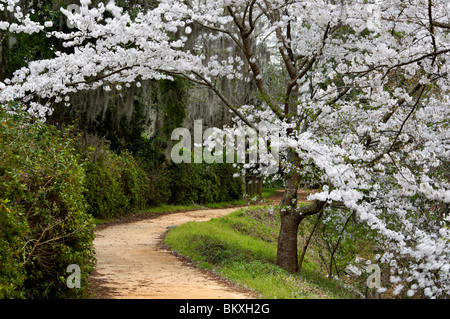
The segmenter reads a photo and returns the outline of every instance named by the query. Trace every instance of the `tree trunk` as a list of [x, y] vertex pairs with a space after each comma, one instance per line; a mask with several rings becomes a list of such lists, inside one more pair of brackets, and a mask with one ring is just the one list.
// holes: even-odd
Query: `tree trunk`
[[277, 259], [277, 265], [287, 271], [293, 273], [298, 271], [298, 266], [297, 237], [299, 224], [303, 218], [296, 210], [297, 202], [297, 193], [300, 177], [298, 173], [294, 172], [287, 177], [283, 197], [280, 203], [281, 213], [281, 226], [278, 240]]
[[281, 213], [281, 225], [278, 242], [277, 259], [277, 265], [287, 271], [293, 273], [298, 271], [298, 250], [297, 240], [298, 228], [301, 221], [303, 219], [300, 214], [294, 211], [290, 210]]
[[319, 213], [323, 209], [325, 202], [315, 201], [312, 204], [300, 207], [297, 207], [297, 192], [300, 180], [300, 175], [295, 171], [287, 177], [284, 195], [280, 203], [281, 213], [280, 211], [281, 222], [280, 231], [278, 239], [277, 260], [277, 265], [290, 273], [298, 272], [298, 241], [297, 239], [299, 223], [307, 216]]

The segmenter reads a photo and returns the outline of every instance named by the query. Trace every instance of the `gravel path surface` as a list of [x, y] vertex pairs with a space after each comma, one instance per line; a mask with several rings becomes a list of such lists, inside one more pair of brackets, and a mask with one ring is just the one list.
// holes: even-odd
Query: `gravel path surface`
[[250, 291], [246, 291], [209, 272], [198, 269], [170, 252], [164, 249], [163, 239], [169, 227], [182, 224], [189, 221], [204, 221], [226, 215], [236, 210], [238, 208], [228, 208], [226, 209], [210, 209], [157, 215], [149, 218], [143, 218], [134, 221], [118, 222], [99, 228], [96, 232], [95, 246], [97, 259], [97, 265], [89, 280], [91, 284], [91, 290], [95, 298], [107, 299], [111, 298], [142, 299], [246, 299], [255, 297]]

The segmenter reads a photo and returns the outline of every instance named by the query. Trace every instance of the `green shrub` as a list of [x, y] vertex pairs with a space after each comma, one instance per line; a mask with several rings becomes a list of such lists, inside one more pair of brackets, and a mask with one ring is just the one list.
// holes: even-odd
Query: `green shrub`
[[171, 173], [167, 165], [164, 163], [157, 165], [144, 160], [140, 160], [141, 167], [146, 173], [148, 177], [148, 181], [146, 185], [145, 184], [146, 200], [147, 206], [150, 207], [160, 206], [169, 203], [171, 196], [171, 185], [173, 180], [170, 174]]
[[89, 146], [80, 149], [86, 160], [86, 196], [89, 207], [89, 211], [93, 216], [101, 218], [110, 218], [125, 215], [140, 209], [168, 204], [183, 205], [202, 204], [231, 201], [242, 197], [242, 185], [241, 179], [232, 177], [236, 171], [231, 164], [184, 164], [186, 163], [168, 165], [164, 162], [153, 161], [143, 158], [137, 158], [126, 151], [122, 151], [119, 155], [110, 150], [105, 144], [97, 143], [95, 147]]
[[181, 164], [173, 164], [170, 169], [171, 177], [171, 190], [172, 196], [170, 202], [174, 204], [178, 204], [182, 205], [195, 203], [200, 204], [229, 201], [241, 198], [242, 194], [242, 183], [241, 179], [232, 177], [236, 171], [231, 164], [220, 164], [216, 163], [210, 164], [203, 163], [197, 164], [179, 163]]
[[126, 152], [122, 152], [118, 159], [119, 160], [119, 164], [122, 168], [121, 175], [121, 181], [123, 190], [129, 201], [129, 206], [134, 209], [140, 208], [144, 208], [147, 203], [146, 197], [149, 192], [149, 188], [150, 180], [147, 174], [140, 165], [137, 161], [130, 153]]
[[27, 224], [21, 216], [22, 214], [21, 210], [17, 208], [17, 213], [8, 208], [8, 200], [3, 199], [0, 203], [0, 261], [0, 298], [19, 298], [25, 296], [21, 288], [21, 287], [25, 279], [25, 272], [21, 260], [21, 244], [23, 244], [23, 239], [29, 230]]
[[242, 181], [240, 177], [236, 178], [232, 176], [237, 173], [237, 169], [233, 168], [232, 164], [221, 164], [215, 163], [211, 164], [211, 168], [212, 174], [216, 175], [216, 182], [217, 196], [215, 200], [220, 202], [232, 200], [241, 198], [243, 194]]
[[130, 203], [130, 199], [126, 196], [122, 181], [122, 168], [120, 165], [119, 156], [108, 150], [102, 150], [100, 154], [94, 155], [97, 150], [88, 149], [88, 154], [86, 158], [86, 181], [85, 185], [86, 189], [85, 196], [88, 203], [88, 211], [92, 216], [102, 218], [108, 218], [123, 215], [129, 210]]
[[[9, 115], [4, 109], [0, 109], [0, 221], [1, 228], [0, 237], [0, 298], [54, 298], [81, 297], [87, 287], [86, 280], [95, 263], [93, 244], [94, 235], [92, 219], [86, 212], [86, 203], [83, 197], [84, 170], [73, 146], [73, 142], [66, 133], [62, 133], [54, 128], [39, 122], [32, 122], [28, 116], [23, 114]], [[81, 270], [81, 289], [71, 289], [66, 286], [67, 268], [71, 264], [77, 264]]]
[[85, 196], [87, 200], [89, 213], [95, 217], [107, 219], [125, 215], [150, 206], [154, 206], [166, 203], [169, 197], [168, 190], [169, 183], [167, 173], [163, 166], [156, 168], [144, 163], [142, 159], [135, 158], [132, 154], [124, 150], [118, 154], [110, 149], [106, 142], [93, 136], [85, 137], [83, 142], [79, 140], [78, 149], [84, 158], [86, 169]]

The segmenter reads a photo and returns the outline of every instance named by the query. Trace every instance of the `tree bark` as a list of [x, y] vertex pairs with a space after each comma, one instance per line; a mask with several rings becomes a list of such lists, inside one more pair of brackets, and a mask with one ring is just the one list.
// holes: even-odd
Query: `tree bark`
[[301, 221], [304, 218], [299, 214], [292, 210], [281, 213], [281, 224], [278, 242], [277, 257], [277, 265], [290, 273], [294, 273], [298, 271], [298, 245], [297, 240], [298, 228]]
[[[297, 204], [297, 192], [300, 180], [300, 175], [294, 171], [285, 179], [285, 191], [282, 199], [280, 203], [281, 213], [280, 212], [281, 222], [280, 231], [278, 240], [277, 259], [277, 265], [287, 271], [293, 273], [298, 271], [298, 254], [297, 237], [299, 224], [303, 218], [296, 210]], [[291, 153], [287, 155], [295, 158], [295, 154]]]
[[321, 212], [326, 202], [315, 201], [311, 204], [306, 206], [297, 207], [297, 192], [301, 176], [294, 170], [286, 179], [285, 191], [282, 199], [280, 203], [281, 213], [280, 211], [281, 225], [278, 239], [277, 260], [277, 265], [290, 273], [298, 272], [298, 241], [297, 237], [298, 233], [298, 228], [302, 220], [307, 216], [313, 215]]

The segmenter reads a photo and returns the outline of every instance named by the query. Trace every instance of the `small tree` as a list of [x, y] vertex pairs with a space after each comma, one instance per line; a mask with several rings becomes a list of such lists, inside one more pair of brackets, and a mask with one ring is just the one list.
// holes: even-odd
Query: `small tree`
[[[282, 132], [280, 170], [285, 181], [277, 264], [292, 273], [297, 270], [297, 229], [302, 220], [320, 212], [328, 203], [339, 202], [383, 237], [386, 252], [379, 260], [388, 263], [397, 273], [392, 276], [399, 293], [406, 285], [410, 296], [420, 287], [428, 297], [439, 297], [450, 292], [448, 209], [450, 198], [448, 173], [449, 153], [448, 61], [449, 45], [449, 10], [445, 0], [376, 1], [350, 0], [267, 1], [262, 0], [181, 1], [163, 0], [153, 9], [140, 12], [133, 17], [112, 2], [88, 9], [89, 1], [82, 0], [80, 14], [65, 13], [77, 26], [71, 33], [51, 32], [47, 34], [63, 40], [73, 53], [56, 52], [56, 59], [29, 62], [29, 66], [18, 70], [12, 79], [1, 84], [0, 101], [20, 99], [29, 104], [29, 111], [45, 116], [54, 101], [62, 101], [73, 92], [152, 78], [169, 80], [174, 75], [184, 76], [193, 82], [210, 88], [236, 116], [236, 125], [257, 128], [262, 122]], [[234, 105], [232, 97], [226, 96], [219, 85], [223, 77], [243, 83], [252, 82], [258, 91], [258, 99], [248, 105]], [[313, 177], [321, 189], [309, 198], [314, 201], [308, 206], [297, 206], [297, 189], [305, 176]], [[200, 39], [196, 47], [192, 42], [195, 36], [228, 39], [232, 45], [224, 52], [215, 52], [214, 46], [204, 48]], [[30, 22], [16, 12], [19, 25], [4, 24], [3, 28], [11, 31], [42, 32], [45, 26]], [[263, 44], [270, 53], [270, 59], [263, 64], [257, 57]], [[269, 86], [268, 76], [276, 70], [278, 85]], [[399, 267], [396, 257], [407, 257], [408, 267]], [[4, 1], [14, 13], [13, 0]], [[189, 50], [182, 50], [189, 39]]]

